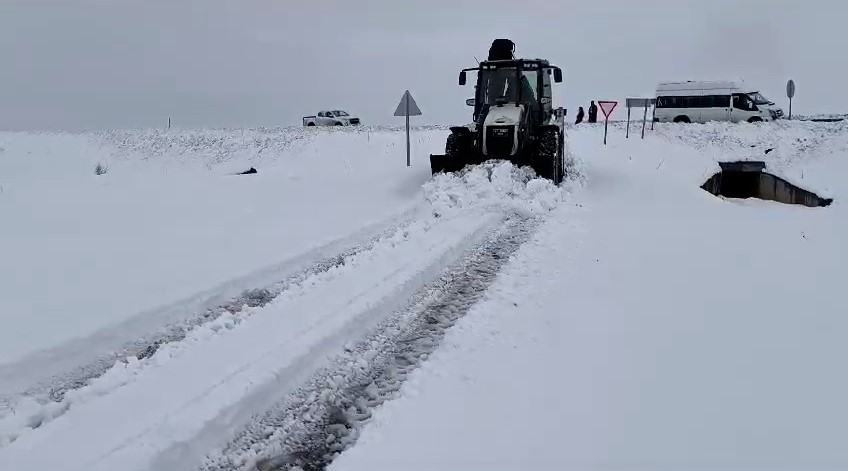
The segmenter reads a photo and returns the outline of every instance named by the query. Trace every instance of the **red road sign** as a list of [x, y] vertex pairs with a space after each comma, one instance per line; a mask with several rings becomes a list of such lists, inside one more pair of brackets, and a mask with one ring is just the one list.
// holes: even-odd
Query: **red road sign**
[[618, 101], [598, 101], [598, 104], [601, 109], [602, 113], [604, 114], [605, 118], [608, 118], [616, 106]]

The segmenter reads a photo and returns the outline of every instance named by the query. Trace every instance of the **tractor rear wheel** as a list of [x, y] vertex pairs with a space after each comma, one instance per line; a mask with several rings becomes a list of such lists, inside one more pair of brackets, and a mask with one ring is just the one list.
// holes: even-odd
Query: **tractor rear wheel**
[[532, 167], [540, 177], [551, 180], [555, 185], [559, 185], [563, 179], [563, 156], [561, 150], [560, 133], [555, 129], [545, 129], [540, 136], [536, 153], [533, 157], [531, 164]]

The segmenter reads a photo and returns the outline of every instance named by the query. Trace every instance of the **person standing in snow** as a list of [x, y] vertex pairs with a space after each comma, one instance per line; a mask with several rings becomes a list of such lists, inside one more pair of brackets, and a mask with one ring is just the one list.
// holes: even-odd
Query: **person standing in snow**
[[579, 124], [583, 121], [584, 117], [584, 110], [582, 106], [580, 106], [577, 113], [575, 124]]
[[596, 106], [594, 101], [591, 101], [588, 112], [588, 122], [591, 123], [596, 123], [597, 121], [597, 106]]

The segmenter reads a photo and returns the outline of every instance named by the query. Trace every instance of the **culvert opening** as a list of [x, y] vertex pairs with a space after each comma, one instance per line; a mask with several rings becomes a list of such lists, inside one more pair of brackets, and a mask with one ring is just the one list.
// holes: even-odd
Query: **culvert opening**
[[789, 204], [796, 204], [811, 207], [820, 207], [829, 205], [834, 201], [830, 198], [822, 198], [812, 192], [796, 186], [781, 178], [765, 172], [765, 162], [759, 161], [742, 161], [738, 162], [720, 162], [721, 171], [712, 176], [700, 187], [717, 196], [742, 199], [755, 198]]

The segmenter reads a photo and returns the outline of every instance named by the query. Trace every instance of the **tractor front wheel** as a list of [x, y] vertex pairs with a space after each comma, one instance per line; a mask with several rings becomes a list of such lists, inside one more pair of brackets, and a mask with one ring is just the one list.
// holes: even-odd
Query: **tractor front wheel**
[[433, 174], [444, 172], [452, 172], [460, 170], [468, 163], [469, 153], [471, 144], [469, 140], [469, 135], [452, 132], [448, 135], [446, 142], [444, 155], [431, 155], [430, 159], [431, 163], [431, 169]]
[[563, 179], [563, 156], [561, 151], [560, 133], [555, 129], [546, 129], [542, 133], [539, 139], [537, 151], [532, 160], [531, 165], [532, 167], [540, 177], [551, 180], [555, 185], [559, 185]]

